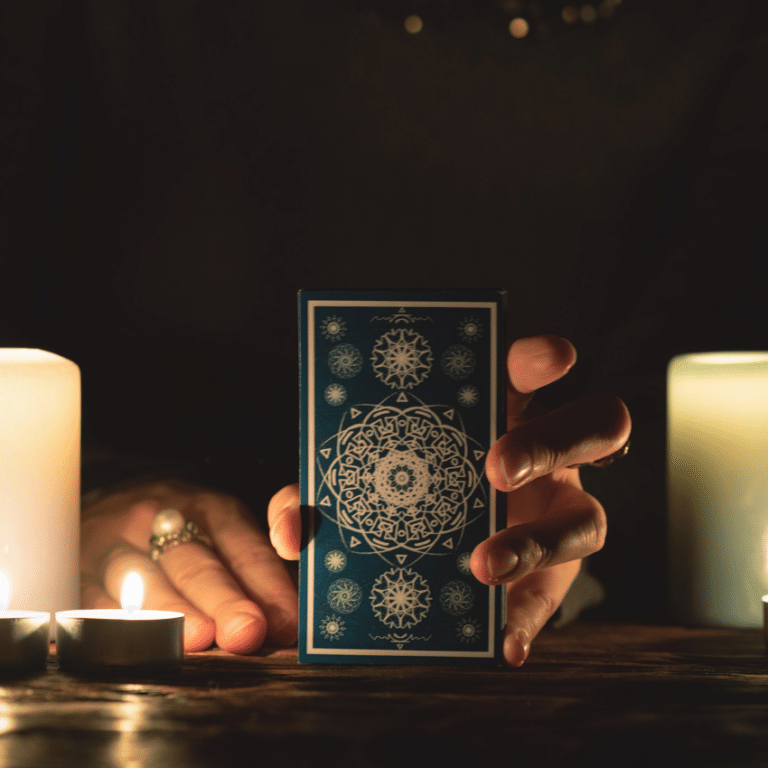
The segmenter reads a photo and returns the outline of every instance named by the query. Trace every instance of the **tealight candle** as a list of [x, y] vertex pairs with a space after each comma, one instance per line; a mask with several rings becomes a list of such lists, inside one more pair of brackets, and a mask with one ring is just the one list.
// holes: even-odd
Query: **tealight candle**
[[49, 650], [49, 635], [50, 613], [18, 610], [8, 610], [11, 593], [10, 580], [6, 573], [0, 572], [0, 674], [11, 674], [20, 673], [45, 666]]
[[119, 668], [125, 671], [150, 668], [165, 669], [179, 666], [183, 658], [183, 613], [142, 609], [143, 595], [143, 583], [139, 575], [133, 572], [126, 576], [121, 589], [121, 609], [98, 609], [61, 611], [56, 613], [56, 648], [59, 665], [63, 670], [91, 671], [101, 668]]
[[670, 363], [668, 372], [669, 590], [673, 612], [678, 619], [695, 624], [752, 628], [759, 628], [763, 621], [757, 600], [768, 589], [768, 475], [765, 470], [768, 453], [768, 352], [719, 352], [676, 356]]

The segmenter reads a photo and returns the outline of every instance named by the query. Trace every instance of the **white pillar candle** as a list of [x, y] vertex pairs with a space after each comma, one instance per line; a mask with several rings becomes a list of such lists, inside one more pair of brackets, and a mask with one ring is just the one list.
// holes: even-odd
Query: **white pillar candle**
[[724, 352], [681, 355], [671, 360], [668, 371], [668, 544], [671, 607], [675, 617], [685, 622], [706, 625], [760, 628], [764, 622], [759, 598], [768, 591], [768, 352]]
[[36, 349], [0, 349], [0, 570], [6, 574], [12, 586], [10, 608], [16, 610], [54, 612], [79, 606], [80, 417], [80, 374], [77, 365], [55, 354]]

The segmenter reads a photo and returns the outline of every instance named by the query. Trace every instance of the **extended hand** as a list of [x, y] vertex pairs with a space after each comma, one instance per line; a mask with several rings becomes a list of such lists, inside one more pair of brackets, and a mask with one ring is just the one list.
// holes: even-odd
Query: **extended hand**
[[[245, 655], [256, 650], [267, 640], [277, 644], [290, 644], [296, 641], [298, 629], [297, 594], [294, 580], [246, 508], [234, 498], [181, 482], [163, 482], [139, 486], [108, 495], [84, 510], [81, 529], [82, 603], [87, 608], [119, 608], [119, 594], [124, 576], [131, 571], [138, 571], [145, 583], [145, 608], [178, 611], [185, 613], [184, 645], [187, 651], [204, 650], [215, 641], [221, 649]], [[169, 508], [179, 510], [186, 519], [195, 523], [212, 542], [212, 546], [193, 540], [168, 549], [154, 563], [149, 556], [149, 542], [153, 520], [158, 512]]]
[[629, 414], [621, 400], [608, 393], [589, 394], [554, 411], [537, 415], [532, 399], [534, 391], [564, 376], [576, 361], [576, 351], [567, 340], [554, 337], [538, 337], [516, 341], [508, 353], [508, 432], [491, 448], [485, 465], [488, 478], [497, 489], [507, 492], [507, 527], [476, 547], [471, 560], [472, 572], [485, 584], [508, 583], [508, 608], [504, 647], [505, 661], [519, 667], [526, 659], [533, 639], [559, 606], [579, 571], [581, 559], [603, 547], [606, 531], [606, 517], [602, 506], [595, 498], [583, 490], [575, 464], [591, 463], [617, 451], [628, 441], [631, 425]]
[[[477, 546], [471, 558], [472, 573], [485, 584], [508, 583], [508, 619], [504, 643], [504, 657], [511, 666], [520, 666], [528, 655], [531, 642], [560, 604], [580, 569], [581, 559], [603, 547], [607, 521], [601, 504], [582, 489], [577, 470], [572, 465], [593, 462], [619, 450], [627, 441], [632, 424], [626, 406], [616, 397], [606, 393], [591, 394], [549, 413], [536, 415], [532, 399], [534, 391], [563, 377], [576, 361], [576, 351], [568, 341], [550, 335], [519, 340], [508, 350], [508, 431], [489, 451], [485, 469], [491, 483], [507, 495], [507, 528]], [[270, 538], [278, 554], [286, 560], [299, 559], [300, 531], [299, 485], [288, 486], [275, 494], [269, 505]]]

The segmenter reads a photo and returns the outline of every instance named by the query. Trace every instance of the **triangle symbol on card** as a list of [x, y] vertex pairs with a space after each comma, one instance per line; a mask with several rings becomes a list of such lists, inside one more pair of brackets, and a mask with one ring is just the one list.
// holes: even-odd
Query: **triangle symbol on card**
[[399, 564], [402, 565], [404, 564], [407, 558], [407, 555], [403, 554], [399, 554], [395, 556]]
[[330, 455], [332, 449], [330, 448], [323, 448], [325, 449], [320, 449], [319, 453], [326, 459], [328, 459]]
[[451, 410], [446, 411], [444, 415], [449, 419], [453, 419], [455, 414], [454, 409], [449, 409]]
[[474, 454], [476, 460], [480, 460], [485, 454], [485, 452], [480, 450], [476, 450], [475, 449]]
[[473, 509], [482, 508], [485, 506], [479, 498], [474, 500]]
[[443, 546], [449, 549], [453, 549], [454, 548], [454, 544], [452, 538], [450, 538], [443, 542]]
[[401, 391], [397, 397], [395, 402], [402, 403], [407, 403], [408, 399], [405, 393]]
[[350, 415], [353, 419], [358, 417], [361, 415], [361, 411], [353, 407], [351, 408], [350, 409]]
[[354, 547], [360, 544], [360, 540], [357, 537], [353, 536], [350, 538], [349, 545], [350, 547]]
[[326, 506], [330, 506], [331, 502], [329, 496], [327, 495], [318, 503], [321, 505]]

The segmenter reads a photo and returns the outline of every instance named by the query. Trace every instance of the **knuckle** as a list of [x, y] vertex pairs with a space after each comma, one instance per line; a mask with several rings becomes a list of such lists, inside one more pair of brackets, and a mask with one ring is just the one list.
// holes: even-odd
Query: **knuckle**
[[580, 525], [582, 544], [582, 549], [586, 555], [599, 550], [604, 546], [607, 535], [607, 518], [604, 511], [600, 505], [596, 503], [595, 507], [585, 512], [583, 519], [580, 521]]
[[562, 461], [563, 453], [554, 449], [549, 445], [542, 443], [538, 443], [535, 447], [533, 454], [535, 458], [536, 475], [550, 474]]
[[520, 575], [529, 573], [544, 567], [549, 563], [553, 555], [553, 550], [540, 540], [532, 538], [527, 538], [518, 549], [519, 567]]
[[592, 516], [593, 540], [596, 546], [596, 550], [601, 549], [605, 543], [607, 535], [607, 518], [605, 514], [601, 509]]

